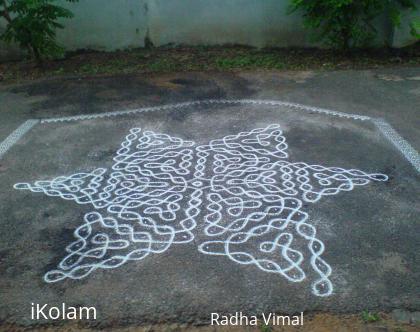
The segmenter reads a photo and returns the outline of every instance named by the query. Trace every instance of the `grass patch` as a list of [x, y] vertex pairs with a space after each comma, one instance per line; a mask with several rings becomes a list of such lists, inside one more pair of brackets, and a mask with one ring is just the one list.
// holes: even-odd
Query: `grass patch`
[[231, 56], [217, 57], [215, 59], [215, 63], [217, 68], [221, 70], [248, 69], [254, 69], [258, 68], [263, 69], [284, 69], [286, 65], [283, 61], [283, 57], [281, 55], [271, 54], [245, 54], [237, 56], [229, 57]]
[[228, 71], [251, 70], [326, 70], [379, 68], [389, 66], [413, 66], [420, 65], [420, 42], [419, 44], [403, 49], [381, 49], [357, 51], [350, 54], [337, 53], [331, 50], [307, 49], [259, 49], [239, 46], [211, 47], [207, 46], [141, 49], [106, 53], [102, 52], [83, 52], [68, 54], [65, 59], [46, 61], [42, 68], [36, 67], [33, 62], [28, 61], [0, 63], [0, 81], [16, 81], [69, 75], [86, 76], [124, 74], [160, 73], [194, 71]]
[[374, 313], [364, 310], [363, 312], [362, 310], [361, 316], [362, 320], [366, 323], [370, 323], [377, 322], [380, 320], [380, 317], [378, 313]]
[[260, 326], [260, 331], [263, 332], [272, 332], [272, 328], [269, 326], [265, 324], [264, 324]]
[[146, 68], [153, 72], [161, 72], [176, 71], [177, 67], [177, 62], [172, 59], [162, 58], [154, 61], [149, 64]]
[[407, 332], [405, 329], [398, 327], [395, 329], [395, 332]]

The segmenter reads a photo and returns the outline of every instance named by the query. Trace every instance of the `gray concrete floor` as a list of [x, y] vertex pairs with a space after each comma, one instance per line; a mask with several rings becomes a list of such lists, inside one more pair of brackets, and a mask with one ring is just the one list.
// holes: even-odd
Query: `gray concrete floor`
[[270, 72], [208, 73], [187, 73], [160, 75], [124, 76], [96, 78], [71, 78], [23, 83], [18, 85], [0, 85], [0, 112], [1, 116], [0, 131], [0, 139], [4, 139], [16, 127], [27, 118], [40, 118], [112, 111], [123, 109], [210, 98], [237, 98], [274, 99], [327, 108], [338, 111], [384, 118], [389, 123], [419, 151], [420, 143], [418, 118], [420, 95], [420, 68], [408, 68], [383, 69], [373, 70], [325, 72]]
[[[247, 313], [317, 311], [356, 312], [366, 309], [387, 310], [398, 308], [420, 311], [418, 254], [420, 175], [371, 123], [316, 114], [282, 111], [266, 106], [218, 106], [193, 108], [180, 111], [171, 110], [130, 116], [36, 126], [0, 160], [0, 250], [1, 254], [0, 267], [0, 321], [28, 325], [34, 324], [29, 315], [31, 302], [42, 303], [97, 306], [102, 325], [166, 321], [192, 322], [207, 321], [210, 312], [243, 312]], [[325, 258], [333, 269], [334, 294], [326, 298], [314, 296], [310, 290], [310, 280], [292, 284], [277, 274], [265, 273], [252, 266], [241, 266], [224, 257], [200, 255], [195, 241], [109, 271], [100, 270], [80, 281], [68, 280], [52, 284], [43, 283], [42, 275], [55, 266], [65, 254], [64, 247], [73, 241], [73, 232], [91, 208], [71, 201], [13, 189], [13, 183], [49, 179], [95, 168], [112, 166], [112, 156], [130, 128], [137, 126], [205, 144], [210, 140], [278, 122], [286, 137], [290, 161], [357, 169], [372, 173], [385, 173], [391, 178], [385, 183], [375, 182], [304, 207], [326, 247]], [[385, 118], [415, 149], [420, 150], [420, 68], [397, 68], [374, 71], [303, 72], [189, 73], [142, 77], [132, 76], [51, 80], [4, 86], [0, 90], [0, 141], [26, 119], [96, 113], [201, 99], [220, 98], [275, 99], [331, 109], [336, 111]]]

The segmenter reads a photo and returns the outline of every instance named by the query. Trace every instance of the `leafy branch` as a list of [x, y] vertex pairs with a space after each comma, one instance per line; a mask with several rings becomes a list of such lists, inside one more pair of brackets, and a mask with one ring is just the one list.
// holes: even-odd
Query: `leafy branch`
[[[67, 9], [54, 4], [55, 0], [12, 0], [8, 2], [7, 0], [1, 0], [0, 5], [0, 16], [4, 18], [7, 22], [6, 30], [0, 37], [7, 43], [17, 42], [21, 48], [27, 49], [38, 64], [41, 64], [43, 58], [54, 57], [62, 55], [65, 49], [56, 42], [56, 30], [65, 27], [57, 21], [62, 18], [73, 18], [72, 12]], [[69, 2], [76, 2], [79, 0], [65, 0]]]
[[399, 26], [401, 23], [401, 9], [408, 9], [414, 10], [416, 8], [413, 0], [291, 0], [290, 12], [303, 11], [304, 25], [314, 33], [315, 40], [322, 41], [328, 45], [346, 50], [351, 48], [367, 46], [377, 34], [377, 30], [372, 22], [377, 17], [383, 14], [387, 15], [394, 26]]

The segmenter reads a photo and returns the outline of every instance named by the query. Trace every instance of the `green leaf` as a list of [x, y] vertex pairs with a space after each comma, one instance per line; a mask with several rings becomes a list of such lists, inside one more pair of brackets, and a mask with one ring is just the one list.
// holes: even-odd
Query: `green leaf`
[[[0, 38], [9, 43], [16, 42], [23, 48], [28, 48], [37, 51], [41, 57], [54, 57], [62, 54], [64, 50], [61, 46], [57, 44], [55, 39], [57, 30], [65, 27], [57, 21], [62, 18], [71, 18], [74, 16], [70, 10], [54, 4], [56, 0], [10, 0], [8, 10], [13, 19], [7, 24], [5, 32], [0, 37]], [[74, 3], [78, 2], [78, 0], [65, 0]]]
[[[290, 0], [289, 14], [298, 11], [302, 13], [304, 22], [304, 27], [310, 31], [309, 33], [316, 36], [316, 39], [334, 47], [339, 48], [362, 47], [368, 45], [378, 33], [373, 23], [376, 18], [382, 15], [387, 15], [393, 25], [398, 26], [401, 22], [401, 9], [405, 8], [412, 9], [416, 8], [413, 0]], [[413, 26], [411, 31], [418, 31]]]

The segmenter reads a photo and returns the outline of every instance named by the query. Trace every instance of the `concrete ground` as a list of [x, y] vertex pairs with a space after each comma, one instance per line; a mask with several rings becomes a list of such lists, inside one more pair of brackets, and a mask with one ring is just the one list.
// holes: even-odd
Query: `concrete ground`
[[[313, 312], [357, 313], [366, 310], [390, 311], [397, 308], [413, 312], [420, 311], [419, 220], [420, 174], [371, 121], [292, 109], [286, 106], [215, 103], [113, 117], [37, 124], [0, 159], [0, 293], [0, 323], [32, 327], [50, 322], [30, 320], [30, 302], [97, 307], [100, 322], [91, 322], [98, 327], [163, 322], [188, 323], [206, 323], [211, 312], [228, 313], [239, 311], [247, 314]], [[91, 206], [38, 193], [12, 189], [15, 183], [51, 179], [114, 165], [112, 158], [131, 128], [137, 127], [195, 142], [196, 146], [206, 145], [209, 141], [278, 123], [286, 140], [289, 161], [384, 174], [389, 178], [384, 182], [373, 180], [368, 184], [321, 199], [313, 204], [303, 199], [302, 211], [308, 214], [307, 222], [316, 228], [317, 237], [325, 247], [321, 272], [328, 275], [334, 290], [325, 297], [315, 295], [312, 286], [318, 277], [309, 264], [310, 252], [304, 253], [306, 278], [295, 283], [277, 273], [268, 273], [254, 265], [239, 265], [227, 257], [200, 253], [196, 248], [206, 240], [204, 233], [205, 208], [198, 215], [194, 241], [172, 246], [163, 253], [154, 253], [141, 260], [127, 263], [117, 268], [97, 270], [80, 280], [67, 279], [54, 283], [45, 283], [42, 276], [56, 266], [66, 254], [64, 248], [74, 241], [73, 231], [82, 224], [84, 215], [95, 210]], [[272, 99], [325, 108], [340, 112], [386, 119], [415, 150], [420, 150], [419, 119], [420, 91], [420, 68], [330, 72], [291, 72], [195, 73], [171, 74], [145, 77], [129, 76], [63, 79], [31, 82], [0, 87], [0, 142], [25, 120], [98, 113], [206, 99]], [[249, 242], [241, 250], [255, 255], [255, 243]], [[202, 194], [204, 206], [212, 191], [207, 186]], [[297, 251], [304, 252], [305, 243], [302, 239], [294, 244]], [[236, 221], [223, 207], [222, 220]], [[250, 140], [249, 144], [255, 147], [260, 143]], [[185, 210], [188, 203], [183, 201], [181, 210]], [[333, 270], [329, 274], [323, 261]], [[263, 209], [271, 207], [264, 200]]]

